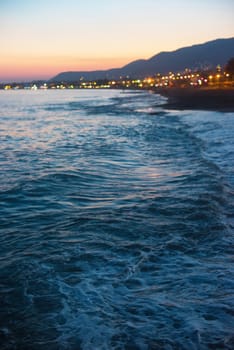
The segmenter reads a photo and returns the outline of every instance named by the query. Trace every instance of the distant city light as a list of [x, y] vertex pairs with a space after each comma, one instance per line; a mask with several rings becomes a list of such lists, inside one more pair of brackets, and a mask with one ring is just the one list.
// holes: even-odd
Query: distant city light
[[156, 88], [160, 89], [165, 88], [169, 89], [174, 87], [179, 88], [184, 88], [188, 87], [193, 88], [198, 88], [209, 87], [211, 88], [234, 87], [233, 77], [219, 66], [211, 71], [196, 71], [192, 72], [192, 70], [188, 68], [182, 72], [168, 72], [168, 74], [155, 73], [154, 75], [143, 78], [126, 76], [126, 77], [121, 76], [117, 79], [113, 79], [107, 80], [107, 79], [88, 81], [83, 77], [78, 79], [76, 82], [58, 82], [56, 83], [39, 81], [41, 82], [15, 83], [0, 83], [0, 89], [9, 90], [16, 90], [20, 89], [31, 90], [38, 90], [57, 89], [61, 90], [66, 89], [137, 89], [152, 89]]

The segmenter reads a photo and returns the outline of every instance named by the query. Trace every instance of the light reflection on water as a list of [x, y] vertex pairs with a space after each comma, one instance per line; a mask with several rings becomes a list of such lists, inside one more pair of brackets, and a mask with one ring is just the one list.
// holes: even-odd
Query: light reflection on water
[[0, 259], [1, 263], [0, 294], [1, 306], [0, 329], [1, 349], [216, 349], [233, 349], [232, 329], [233, 289], [231, 259], [233, 239], [233, 121], [234, 115], [211, 112], [170, 112], [162, 110], [159, 96], [143, 93], [122, 93], [118, 91], [16, 91], [0, 92], [1, 111], [0, 144]]

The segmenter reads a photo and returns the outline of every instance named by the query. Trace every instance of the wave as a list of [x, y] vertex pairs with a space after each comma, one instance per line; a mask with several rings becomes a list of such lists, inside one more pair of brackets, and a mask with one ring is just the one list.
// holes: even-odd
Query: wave
[[0, 319], [0, 341], [2, 350], [17, 349], [208, 349], [214, 348], [233, 349], [232, 329], [232, 286], [231, 247], [233, 240], [233, 188], [232, 115], [212, 112], [181, 112], [161, 110], [160, 98], [148, 93], [127, 94], [116, 91], [83, 92], [69, 91], [63, 95], [59, 92], [40, 95], [37, 102], [31, 100], [18, 113], [28, 118], [27, 123], [18, 120], [14, 128], [10, 116], [13, 110], [17, 118], [16, 108], [5, 110], [0, 133], [2, 139], [0, 165], [2, 169], [0, 200], [0, 260], [1, 264], [0, 281], [1, 314]]

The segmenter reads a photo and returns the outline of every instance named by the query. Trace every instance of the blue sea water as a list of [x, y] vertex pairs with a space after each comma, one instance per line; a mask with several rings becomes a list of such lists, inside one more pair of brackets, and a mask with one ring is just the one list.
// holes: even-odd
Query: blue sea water
[[163, 97], [145, 92], [125, 92], [114, 90], [75, 90], [51, 91], [0, 91], [0, 346], [1, 350], [17, 349], [24, 350], [97, 350], [126, 349], [154, 350], [234, 349], [233, 320], [234, 310], [233, 283], [234, 149], [233, 145], [234, 125], [234, 114], [209, 111], [169, 111], [160, 107]]

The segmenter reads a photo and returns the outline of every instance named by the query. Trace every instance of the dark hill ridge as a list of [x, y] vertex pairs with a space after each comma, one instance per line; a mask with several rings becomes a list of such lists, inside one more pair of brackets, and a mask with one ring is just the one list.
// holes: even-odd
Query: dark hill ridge
[[71, 72], [64, 72], [59, 74], [50, 80], [52, 82], [59, 82], [63, 81], [70, 82], [76, 81], [82, 78], [86, 80], [111, 79], [119, 79], [121, 75], [122, 77], [129, 76], [133, 78], [139, 78], [158, 73], [166, 74], [170, 71], [178, 72], [189, 68], [194, 69], [198, 68], [215, 67], [219, 64], [224, 66], [230, 58], [234, 56], [234, 38], [230, 38], [226, 39], [218, 39], [201, 44], [182, 48], [169, 52], [162, 52], [154, 56], [147, 60], [142, 59], [134, 61], [121, 68], [112, 69], [108, 70]]

